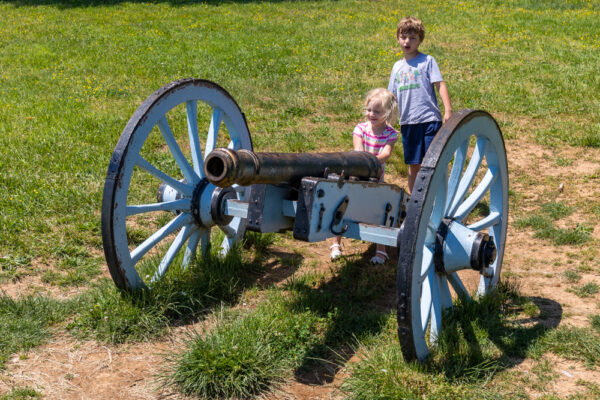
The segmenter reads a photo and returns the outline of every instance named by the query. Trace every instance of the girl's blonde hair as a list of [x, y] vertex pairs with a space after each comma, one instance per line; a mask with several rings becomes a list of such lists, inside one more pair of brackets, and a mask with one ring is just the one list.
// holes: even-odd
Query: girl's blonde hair
[[390, 125], [394, 125], [398, 118], [398, 103], [396, 98], [393, 93], [388, 90], [384, 88], [377, 88], [372, 90], [367, 93], [364, 105], [364, 111], [366, 116], [366, 109], [369, 103], [374, 100], [379, 102], [383, 109], [385, 121]]

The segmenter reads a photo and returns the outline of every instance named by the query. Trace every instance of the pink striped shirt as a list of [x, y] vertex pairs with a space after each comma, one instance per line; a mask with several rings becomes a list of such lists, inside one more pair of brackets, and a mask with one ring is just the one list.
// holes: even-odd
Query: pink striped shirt
[[[386, 145], [394, 145], [398, 138], [398, 134], [396, 130], [388, 124], [386, 128], [379, 136], [373, 133], [369, 122], [358, 123], [353, 132], [353, 135], [361, 138], [362, 140], [364, 150], [375, 155], [379, 155], [383, 150]], [[385, 169], [385, 164], [382, 164], [383, 169]]]

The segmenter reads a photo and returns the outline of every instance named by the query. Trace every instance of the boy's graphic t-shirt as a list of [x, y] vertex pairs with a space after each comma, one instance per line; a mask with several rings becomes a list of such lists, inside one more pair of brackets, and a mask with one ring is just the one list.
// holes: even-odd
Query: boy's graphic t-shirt
[[[376, 135], [372, 130], [369, 122], [364, 122], [356, 125], [352, 134], [362, 139], [363, 146], [365, 151], [375, 155], [379, 155], [387, 144], [393, 145], [398, 140], [398, 133], [394, 128], [388, 125], [381, 135]], [[383, 162], [382, 167], [382, 177], [385, 170], [385, 165]]]
[[399, 122], [401, 125], [422, 123], [434, 121], [442, 121], [438, 105], [433, 83], [443, 81], [442, 75], [434, 58], [420, 52], [416, 57], [407, 61], [403, 59], [396, 62], [392, 69], [388, 89], [396, 96], [399, 106]]

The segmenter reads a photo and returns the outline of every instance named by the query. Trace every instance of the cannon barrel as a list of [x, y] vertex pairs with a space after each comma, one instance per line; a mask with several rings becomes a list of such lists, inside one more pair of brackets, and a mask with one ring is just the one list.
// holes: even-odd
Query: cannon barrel
[[377, 178], [381, 175], [382, 167], [375, 155], [365, 152], [356, 151], [344, 152], [322, 153], [257, 153], [243, 149], [237, 151], [219, 147], [207, 155], [204, 165], [205, 175], [210, 182], [219, 187], [225, 187], [237, 184], [244, 186], [255, 184], [276, 184], [285, 183], [297, 185], [303, 177], [311, 176], [317, 177], [332, 173], [349, 177], [353, 176], [361, 180], [367, 180], [371, 178]]

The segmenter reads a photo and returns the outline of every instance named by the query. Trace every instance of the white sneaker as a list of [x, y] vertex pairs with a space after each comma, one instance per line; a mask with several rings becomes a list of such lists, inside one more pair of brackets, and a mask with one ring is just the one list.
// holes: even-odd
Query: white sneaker
[[372, 257], [370, 261], [373, 264], [384, 264], [388, 260], [388, 256], [386, 252], [381, 250], [377, 250], [375, 256]]
[[330, 255], [330, 259], [333, 261], [341, 257], [342, 255], [341, 247], [340, 244], [332, 244], [334, 245], [330, 246], [331, 251]]

